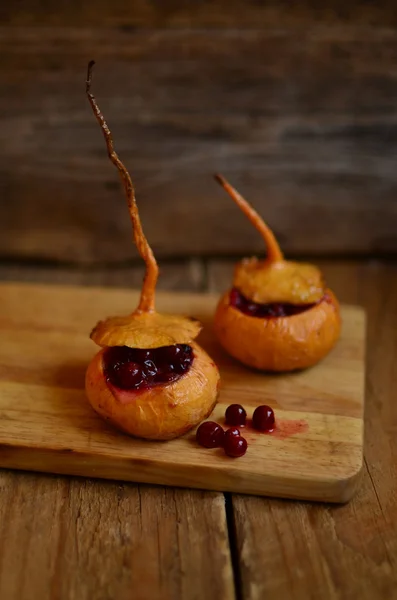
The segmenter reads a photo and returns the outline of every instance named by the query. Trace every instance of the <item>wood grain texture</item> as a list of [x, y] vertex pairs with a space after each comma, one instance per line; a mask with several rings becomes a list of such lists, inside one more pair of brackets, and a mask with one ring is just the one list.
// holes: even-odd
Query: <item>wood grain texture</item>
[[[0, 299], [2, 343], [0, 349], [0, 405], [2, 416], [0, 424], [0, 464], [5, 467], [227, 491], [338, 502], [348, 501], [356, 489], [362, 464], [363, 427], [363, 386], [364, 316], [358, 308], [344, 307], [342, 314], [344, 323], [342, 337], [334, 351], [316, 368], [284, 376], [268, 376], [248, 370], [225, 355], [214, 338], [211, 327], [215, 304], [213, 297], [203, 295], [163, 294], [158, 296], [158, 310], [191, 315], [200, 319], [206, 325], [199, 340], [219, 367], [222, 381], [219, 401], [211, 418], [222, 422], [227, 405], [241, 401], [251, 418], [255, 406], [269, 402], [275, 409], [278, 426], [274, 435], [265, 435], [249, 430], [245, 433], [250, 446], [247, 455], [238, 461], [231, 460], [221, 451], [209, 452], [196, 444], [192, 433], [167, 443], [142, 441], [120, 434], [96, 415], [87, 402], [84, 390], [84, 371], [96, 350], [87, 334], [98, 320], [112, 314], [128, 314], [137, 301], [137, 294], [126, 291], [8, 284], [2, 284]], [[28, 364], [21, 361], [21, 355], [32, 357]]]
[[[208, 492], [165, 489], [159, 486], [124, 484], [86, 479], [52, 477], [27, 473], [0, 471], [0, 598], [7, 600], [115, 600], [130, 600], [133, 591], [134, 600], [186, 600], [234, 600], [234, 588], [223, 494]], [[3, 265], [0, 271], [1, 280], [18, 279], [82, 284], [125, 285], [127, 281], [139, 283], [142, 270], [126, 269], [125, 280], [121, 269], [111, 268], [94, 272], [78, 269], [56, 269], [48, 267], [20, 266], [7, 267]], [[163, 271], [163, 285], [197, 289], [196, 269], [180, 269], [176, 265]]]
[[[140, 287], [143, 280], [145, 269], [140, 259], [130, 264], [120, 265], [104, 268], [85, 268], [45, 265], [38, 266], [21, 263], [9, 264], [0, 262], [0, 281], [30, 282], [72, 285], [119, 287]], [[199, 292], [206, 288], [206, 272], [204, 263], [197, 259], [191, 259], [164, 263], [160, 263], [160, 274], [158, 282], [158, 289], [163, 290], [194, 291]]]
[[[397, 445], [395, 436], [397, 417], [395, 398], [396, 376], [394, 365], [397, 349], [397, 268], [396, 264], [384, 265], [375, 262], [367, 264], [331, 262], [320, 263], [330, 285], [344, 302], [360, 303], [365, 308], [368, 318], [367, 345], [367, 377], [365, 471], [359, 492], [348, 505], [336, 509], [331, 507], [324, 508], [309, 504], [293, 504], [280, 501], [233, 496], [234, 522], [234, 541], [236, 545], [243, 598], [249, 600], [261, 599], [275, 594], [294, 600], [317, 600], [319, 589], [323, 599], [343, 600], [359, 598], [369, 600], [397, 597], [397, 529], [395, 516], [397, 512], [397, 482], [395, 468], [397, 457]], [[230, 280], [231, 264], [218, 263], [208, 269], [212, 289], [224, 289]], [[265, 563], [271, 576], [267, 576], [262, 570]]]
[[[210, 11], [208, 2], [182, 3], [140, 2], [101, 11], [95, 3], [62, 3], [61, 10], [50, 11], [47, 3], [31, 1], [25, 4], [8, 3], [0, 34], [0, 196], [0, 256], [44, 258], [83, 263], [122, 261], [135, 255], [125, 205], [114, 168], [108, 162], [102, 138], [84, 96], [85, 65], [91, 57], [98, 59], [94, 90], [114, 132], [115, 142], [135, 181], [145, 229], [158, 256], [234, 254], [262, 250], [261, 241], [211, 178], [213, 170], [222, 171], [256, 206], [275, 229], [286, 252], [314, 254], [383, 254], [397, 251], [396, 174], [396, 76], [397, 32], [391, 7], [346, 8], [342, 2], [329, 3], [320, 11], [314, 11], [308, 2], [296, 9], [273, 2], [262, 8], [252, 1], [246, 11], [241, 1], [226, 10], [221, 1]], [[243, 28], [245, 11], [256, 28]], [[218, 26], [205, 30], [205, 18], [212, 19]]]
[[4, 23], [15, 25], [30, 25], [44, 22], [53, 26], [65, 25], [82, 26], [100, 26], [105, 22], [116, 26], [135, 28], [170, 27], [174, 28], [219, 27], [234, 27], [238, 23], [239, 27], [268, 28], [279, 26], [281, 13], [284, 19], [284, 25], [299, 25], [304, 21], [314, 24], [323, 22], [332, 23], [378, 26], [387, 24], [391, 26], [397, 24], [397, 19], [393, 2], [385, 0], [376, 4], [362, 2], [362, 0], [352, 0], [347, 4], [342, 0], [323, 0], [320, 5], [315, 5], [309, 0], [303, 0], [297, 4], [291, 4], [285, 1], [271, 0], [260, 2], [256, 0], [197, 0], [190, 2], [183, 0], [131, 0], [127, 4], [121, 0], [115, 0], [110, 3], [106, 0], [91, 1], [82, 3], [78, 0], [61, 1], [53, 6], [44, 0], [17, 0], [0, 6], [0, 15]]
[[180, 599], [197, 600], [212, 599], [233, 600], [234, 592], [223, 498], [220, 494], [183, 490], [165, 489], [97, 481], [38, 476], [27, 474], [15, 475], [4, 471], [0, 476], [1, 501], [0, 506], [1, 523], [0, 554], [0, 597], [6, 600], [30, 600], [35, 597], [44, 600], [114, 600]]

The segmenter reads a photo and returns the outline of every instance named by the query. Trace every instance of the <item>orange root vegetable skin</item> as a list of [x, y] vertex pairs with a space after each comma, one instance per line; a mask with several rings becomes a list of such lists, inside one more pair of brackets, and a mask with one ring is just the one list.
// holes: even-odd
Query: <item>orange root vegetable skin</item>
[[323, 300], [315, 306], [299, 314], [293, 316], [263, 319], [246, 315], [231, 305], [229, 301], [230, 292], [225, 293], [219, 302], [215, 316], [215, 332], [222, 345], [229, 354], [245, 365], [264, 371], [281, 372], [291, 371], [311, 367], [324, 357], [332, 348], [339, 337], [341, 326], [338, 301], [331, 291], [327, 290], [327, 300]]
[[287, 372], [313, 366], [328, 354], [339, 338], [341, 329], [341, 321], [339, 304], [334, 294], [327, 288], [320, 270], [313, 265], [289, 261], [285, 260], [273, 233], [249, 203], [220, 175], [215, 175], [216, 179], [261, 235], [267, 248], [267, 258], [261, 261], [255, 258], [242, 260], [236, 267], [233, 280], [233, 288], [250, 301], [259, 304], [285, 303], [295, 306], [311, 304], [315, 305], [293, 315], [263, 318], [246, 314], [230, 303], [230, 290], [219, 301], [214, 320], [214, 328], [219, 341], [229, 354], [247, 366], [270, 372]]
[[216, 404], [219, 385], [219, 373], [212, 360], [198, 344], [191, 343], [194, 353], [194, 359], [191, 367], [185, 375], [176, 381], [160, 388], [155, 387], [142, 391], [130, 391], [116, 390], [107, 383], [103, 368], [103, 349], [96, 354], [88, 367], [86, 375], [86, 392], [91, 405], [97, 413], [123, 431], [136, 437], [155, 440], [168, 440], [183, 435], [209, 415]]

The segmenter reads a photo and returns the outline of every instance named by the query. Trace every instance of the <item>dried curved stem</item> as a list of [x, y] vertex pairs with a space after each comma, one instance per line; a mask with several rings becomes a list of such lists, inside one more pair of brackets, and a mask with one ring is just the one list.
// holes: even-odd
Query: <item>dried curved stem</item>
[[155, 308], [155, 290], [157, 282], [159, 270], [156, 260], [145, 236], [143, 232], [136, 201], [134, 188], [129, 173], [114, 149], [112, 135], [94, 97], [91, 92], [92, 70], [95, 62], [91, 60], [88, 66], [86, 84], [86, 93], [95, 116], [102, 130], [106, 143], [108, 154], [110, 159], [117, 168], [121, 177], [124, 186], [128, 204], [129, 211], [133, 226], [134, 240], [139, 253], [146, 265], [146, 272], [142, 287], [140, 301], [136, 312], [153, 312]]
[[217, 182], [221, 185], [230, 196], [261, 235], [265, 243], [267, 250], [267, 256], [266, 261], [269, 263], [281, 261], [283, 260], [283, 254], [273, 233], [260, 216], [252, 207], [227, 181], [224, 177], [219, 174], [215, 174], [214, 177]]

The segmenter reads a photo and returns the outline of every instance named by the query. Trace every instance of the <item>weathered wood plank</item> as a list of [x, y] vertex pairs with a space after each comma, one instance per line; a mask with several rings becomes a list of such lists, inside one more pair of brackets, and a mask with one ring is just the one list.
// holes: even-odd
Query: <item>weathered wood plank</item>
[[131, 600], [145, 600], [149, 598], [165, 600], [232, 599], [234, 595], [223, 495], [218, 494], [119, 484], [105, 482], [2, 472], [0, 476], [1, 497], [0, 510], [2, 528], [0, 542], [0, 597], [9, 600], [29, 600], [34, 597], [43, 600]]
[[214, 170], [222, 171], [257, 207], [276, 230], [286, 252], [337, 255], [397, 252], [396, 169], [397, 80], [394, 67], [397, 54], [397, 31], [385, 11], [381, 27], [346, 24], [324, 17], [315, 23], [306, 14], [291, 25], [284, 22], [285, 11], [274, 6], [273, 26], [262, 30], [244, 29], [141, 29], [116, 27], [106, 12], [101, 27], [48, 26], [44, 16], [31, 26], [3, 26], [0, 30], [0, 93], [0, 223], [0, 256], [48, 258], [82, 263], [125, 260], [135, 255], [124, 200], [114, 168], [109, 164], [101, 135], [84, 96], [85, 62], [93, 57], [99, 61], [93, 88], [114, 132], [116, 145], [134, 177], [145, 228], [158, 256], [234, 254], [261, 251], [261, 241], [228, 198], [210, 178]]
[[[397, 456], [397, 443], [395, 437], [397, 414], [394, 401], [396, 384], [394, 364], [397, 348], [397, 265], [383, 266], [375, 263], [365, 266], [341, 263], [322, 263], [328, 282], [343, 301], [361, 304], [366, 308], [369, 320], [367, 361], [368, 365], [366, 417], [366, 469], [359, 494], [346, 506], [333, 508], [233, 496], [235, 539], [237, 545], [243, 594], [247, 600], [261, 599], [276, 594], [296, 600], [316, 599], [320, 589], [323, 600], [358, 598], [373, 600], [396, 597], [397, 581], [397, 479], [395, 471]], [[225, 289], [230, 281], [230, 265], [218, 263], [210, 272], [211, 288]]]
[[[14, 264], [0, 263], [0, 281], [16, 281], [46, 283], [54, 283], [70, 285], [100, 286], [139, 289], [144, 276], [144, 267], [139, 259], [132, 265], [120, 266], [116, 265], [105, 268], [88, 268], [52, 266], [18, 263]], [[199, 291], [203, 291], [206, 286], [206, 276], [204, 263], [198, 259], [190, 259], [190, 260], [161, 263], [158, 284], [158, 290]]]
[[397, 23], [397, 18], [393, 2], [364, 3], [360, 0], [350, 0], [349, 4], [342, 0], [324, 0], [318, 6], [307, 0], [293, 4], [287, 1], [269, 0], [262, 2], [255, 0], [197, 0], [190, 2], [183, 0], [130, 0], [127, 4], [122, 0], [87, 2], [82, 3], [78, 0], [63, 0], [53, 6], [44, 0], [15, 0], [0, 6], [0, 14], [4, 23], [23, 25], [42, 22], [52, 25], [95, 26], [105, 23], [127, 27], [232, 27], [238, 25], [239, 27], [268, 28], [280, 25], [280, 14], [285, 25], [299, 24], [305, 21], [314, 23], [319, 22], [366, 24], [372, 26]]

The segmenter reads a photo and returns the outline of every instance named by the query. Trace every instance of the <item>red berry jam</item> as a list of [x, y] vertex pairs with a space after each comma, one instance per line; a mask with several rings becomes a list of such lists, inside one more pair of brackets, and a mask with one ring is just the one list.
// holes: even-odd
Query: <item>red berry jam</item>
[[246, 439], [240, 436], [235, 436], [231, 435], [224, 438], [224, 450], [227, 456], [235, 458], [243, 456], [247, 450], [247, 443]]
[[229, 299], [230, 305], [249, 316], [260, 318], [271, 318], [292, 316], [303, 312], [315, 306], [316, 303], [297, 305], [286, 303], [277, 303], [261, 304], [251, 301], [244, 296], [237, 288], [233, 288], [230, 293]]
[[258, 430], [264, 432], [270, 432], [274, 430], [275, 426], [275, 416], [273, 411], [271, 407], [263, 405], [256, 408], [253, 414], [252, 421], [253, 427]]
[[141, 390], [154, 386], [175, 381], [188, 371], [194, 359], [193, 350], [190, 345], [181, 344], [152, 349], [136, 349], [123, 346], [116, 346], [107, 348], [104, 354], [104, 369], [106, 380], [114, 386], [124, 390]]
[[202, 446], [206, 448], [214, 448], [223, 446], [224, 436], [224, 431], [222, 427], [218, 424], [214, 422], [208, 421], [202, 423], [198, 428], [196, 434], [196, 439], [198, 443]]
[[246, 422], [246, 411], [241, 405], [237, 404], [232, 404], [226, 409], [225, 416], [225, 420], [228, 425], [239, 426], [244, 426]]
[[118, 363], [114, 366], [113, 377], [117, 380], [118, 386], [127, 389], [141, 386], [144, 381], [144, 372], [142, 367], [140, 364], [131, 361], [131, 362]]

